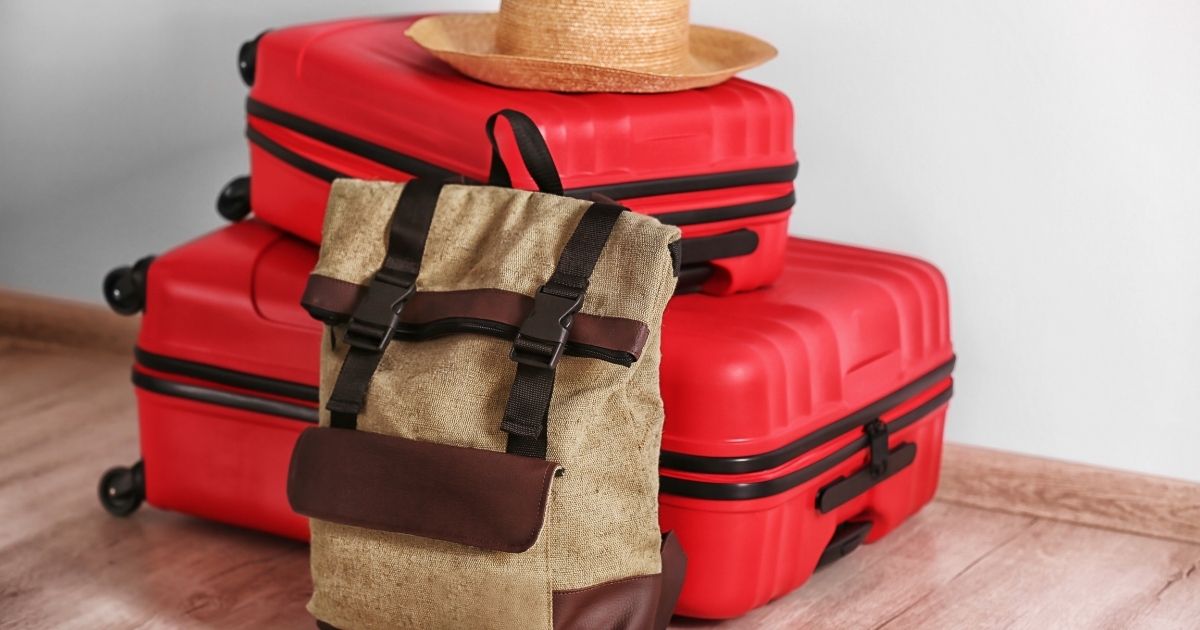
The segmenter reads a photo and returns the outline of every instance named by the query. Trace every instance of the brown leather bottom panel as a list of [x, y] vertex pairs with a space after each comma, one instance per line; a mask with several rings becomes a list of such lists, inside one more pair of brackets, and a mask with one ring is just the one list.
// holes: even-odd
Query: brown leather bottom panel
[[[686, 567], [686, 558], [679, 542], [671, 531], [664, 535], [661, 549], [663, 573], [629, 578], [580, 589], [553, 593], [553, 630], [664, 630], [669, 623], [683, 584]], [[318, 630], [338, 630], [338, 628], [317, 619]]]
[[659, 574], [633, 577], [585, 588], [553, 593], [553, 630], [662, 630], [667, 626], [682, 588], [686, 559], [676, 537], [670, 532], [664, 536], [661, 550], [663, 571]]

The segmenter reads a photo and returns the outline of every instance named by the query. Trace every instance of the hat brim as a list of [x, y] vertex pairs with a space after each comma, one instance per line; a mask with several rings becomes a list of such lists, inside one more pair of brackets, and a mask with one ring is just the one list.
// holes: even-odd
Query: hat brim
[[411, 25], [405, 34], [420, 46], [466, 75], [487, 83], [513, 88], [567, 92], [621, 92], [644, 93], [670, 92], [714, 85], [726, 80], [739, 72], [767, 61], [777, 54], [776, 49], [766, 42], [745, 34], [718, 28], [693, 25], [689, 27], [689, 57], [668, 71], [656, 72], [546, 58], [506, 55], [495, 50], [498, 14], [447, 14], [422, 18]]

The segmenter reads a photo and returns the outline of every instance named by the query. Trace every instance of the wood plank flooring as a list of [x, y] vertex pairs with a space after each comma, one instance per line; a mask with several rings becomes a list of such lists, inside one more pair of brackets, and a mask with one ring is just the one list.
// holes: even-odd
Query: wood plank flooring
[[[312, 628], [303, 606], [309, 590], [306, 546], [146, 507], [128, 519], [114, 519], [100, 508], [95, 497], [98, 475], [110, 465], [130, 463], [137, 458], [136, 423], [127, 356], [94, 351], [41, 347], [0, 339], [0, 509], [0, 629], [169, 628]], [[673, 628], [767, 628], [1030, 628], [1200, 628], [1200, 544], [1101, 529], [950, 501], [936, 501], [882, 542], [861, 549], [815, 575], [805, 587], [741, 618], [723, 623], [676, 619]]]

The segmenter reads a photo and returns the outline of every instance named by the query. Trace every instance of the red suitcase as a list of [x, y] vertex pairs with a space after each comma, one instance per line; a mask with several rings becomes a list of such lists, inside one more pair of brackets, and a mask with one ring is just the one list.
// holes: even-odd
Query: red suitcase
[[308, 539], [308, 520], [292, 512], [286, 498], [286, 478], [293, 444], [301, 431], [316, 422], [317, 372], [321, 327], [298, 305], [307, 275], [315, 263], [316, 253], [312, 245], [286, 235], [260, 222], [250, 220], [221, 229], [147, 262], [113, 271], [105, 281], [105, 294], [116, 311], [129, 314], [145, 307], [132, 370], [138, 406], [142, 461], [132, 467], [112, 469], [101, 479], [100, 494], [105, 507], [119, 516], [133, 512], [143, 499], [158, 507], [300, 539]]
[[[681, 296], [670, 302], [664, 322], [662, 388], [667, 418], [663, 443], [661, 513], [663, 528], [676, 530], [690, 558], [679, 614], [716, 618], [736, 616], [800, 585], [816, 567], [888, 532], [931, 499], [938, 478], [941, 438], [952, 363], [944, 282], [933, 266], [902, 256], [806, 240], [789, 239], [784, 277], [772, 288], [729, 297]], [[256, 221], [246, 221], [213, 233], [145, 264], [113, 271], [105, 288], [112, 303], [127, 313], [140, 307], [143, 280], [146, 306], [134, 374], [138, 395], [144, 465], [110, 471], [102, 481], [101, 496], [109, 510], [124, 515], [137, 508], [142, 492], [153, 505], [298, 538], [307, 537], [307, 521], [289, 511], [285, 496], [287, 463], [296, 435], [314, 421], [320, 327], [299, 307], [299, 298], [316, 257], [314, 248]]]
[[899, 255], [807, 240], [790, 240], [783, 277], [772, 288], [723, 298], [692, 294], [671, 300], [664, 321], [661, 384], [666, 413], [661, 462], [660, 519], [663, 530], [675, 530], [688, 555], [687, 575], [677, 614], [709, 618], [735, 617], [800, 586], [820, 563], [835, 560], [862, 542], [878, 540], [931, 499], [937, 486], [944, 421], [954, 360], [949, 335], [947, 295], [944, 280], [932, 265]]
[[[772, 283], [781, 269], [796, 170], [790, 101], [781, 92], [737, 78], [711, 88], [666, 94], [566, 94], [504, 89], [467, 79], [425, 52], [403, 34], [415, 17], [343, 20], [270, 31], [244, 46], [240, 60], [244, 77], [252, 87], [247, 104], [251, 173], [250, 206], [260, 219], [314, 242], [319, 241], [329, 181], [341, 176], [402, 181], [417, 176], [486, 180], [490, 149], [482, 127], [489, 114], [504, 108], [518, 109], [537, 121], [550, 147], [569, 195], [585, 197], [598, 192], [683, 229], [685, 257], [692, 262], [710, 261], [703, 291], [720, 295]], [[515, 148], [506, 143], [501, 149], [511, 156]], [[516, 184], [532, 188], [528, 179]]]

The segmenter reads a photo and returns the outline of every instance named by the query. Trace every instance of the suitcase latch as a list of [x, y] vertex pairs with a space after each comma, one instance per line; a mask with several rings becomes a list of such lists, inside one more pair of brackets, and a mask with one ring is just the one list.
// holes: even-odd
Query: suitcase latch
[[817, 509], [822, 513], [826, 513], [846, 503], [907, 467], [914, 461], [917, 448], [915, 443], [902, 443], [894, 449], [889, 449], [890, 430], [887, 424], [881, 420], [877, 419], [862, 427], [867, 440], [867, 461], [865, 467], [851, 475], [840, 477], [822, 488], [817, 495]]
[[889, 429], [887, 424], [881, 420], [877, 419], [865, 425], [864, 430], [868, 439], [868, 469], [873, 476], [878, 477], [886, 474], [888, 467], [888, 445]]

